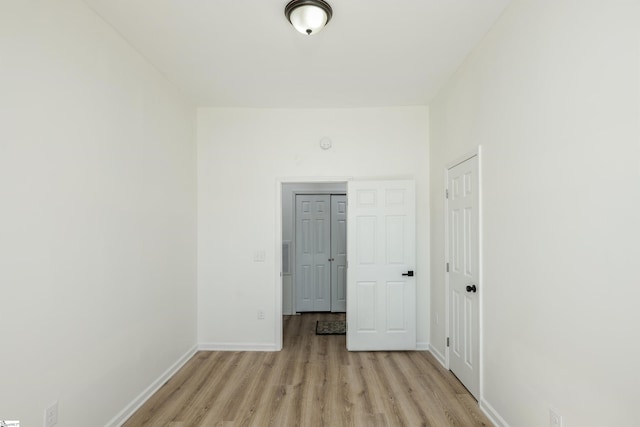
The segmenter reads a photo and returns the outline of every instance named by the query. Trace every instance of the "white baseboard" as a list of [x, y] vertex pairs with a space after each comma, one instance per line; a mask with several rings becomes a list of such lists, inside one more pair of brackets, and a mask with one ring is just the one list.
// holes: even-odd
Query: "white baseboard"
[[429, 351], [430, 347], [429, 343], [427, 342], [417, 342], [416, 345], [416, 350], [419, 351]]
[[190, 360], [197, 351], [197, 346], [194, 346], [182, 356], [157, 379], [150, 385], [138, 396], [112, 419], [107, 423], [105, 427], [119, 427], [130, 417], [182, 367], [186, 362]]
[[445, 356], [440, 353], [437, 349], [432, 346], [431, 345], [429, 350], [439, 363], [446, 369], [448, 369], [446, 365], [446, 360]]
[[198, 350], [203, 351], [239, 351], [270, 352], [279, 350], [275, 344], [270, 343], [264, 344], [266, 343], [200, 343], [198, 346]]
[[490, 420], [496, 427], [509, 427], [508, 423], [503, 419], [500, 415], [485, 399], [481, 399], [479, 403], [480, 408], [482, 411]]

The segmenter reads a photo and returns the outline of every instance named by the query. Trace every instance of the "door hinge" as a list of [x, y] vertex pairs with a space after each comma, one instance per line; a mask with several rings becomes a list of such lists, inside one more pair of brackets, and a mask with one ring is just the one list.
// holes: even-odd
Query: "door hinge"
[[448, 200], [449, 197], [449, 191], [447, 188], [445, 191], [445, 195]]
[[446, 272], [449, 272], [449, 264], [447, 261], [446, 266]]
[[446, 339], [446, 346], [449, 347], [450, 347], [450, 339], [448, 336]]

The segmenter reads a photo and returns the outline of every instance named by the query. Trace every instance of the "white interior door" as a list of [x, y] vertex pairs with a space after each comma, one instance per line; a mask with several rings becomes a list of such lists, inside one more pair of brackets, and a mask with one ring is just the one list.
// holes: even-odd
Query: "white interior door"
[[347, 235], [347, 199], [345, 195], [332, 195], [331, 198], [331, 297], [331, 312], [346, 312], [346, 303], [347, 255], [346, 251]]
[[449, 270], [450, 336], [449, 361], [450, 369], [477, 399], [479, 394], [479, 280], [479, 192], [478, 157], [474, 157], [448, 170], [448, 201], [447, 205], [448, 221]]
[[347, 251], [348, 255], [347, 284], [347, 347], [349, 351], [368, 350], [414, 350], [416, 346], [416, 279], [414, 275], [415, 259], [415, 181], [350, 181], [348, 185], [348, 236]]
[[296, 265], [295, 275], [296, 289], [296, 311], [300, 312], [311, 311], [330, 311], [331, 306], [330, 291], [331, 270], [330, 265], [330, 195], [296, 195]]

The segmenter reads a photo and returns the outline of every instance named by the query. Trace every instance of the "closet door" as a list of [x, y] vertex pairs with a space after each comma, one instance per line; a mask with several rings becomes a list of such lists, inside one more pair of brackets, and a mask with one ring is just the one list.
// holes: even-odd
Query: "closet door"
[[331, 195], [296, 195], [296, 268], [295, 272], [296, 290], [296, 312], [315, 311], [331, 311], [331, 245], [330, 241], [331, 235]]

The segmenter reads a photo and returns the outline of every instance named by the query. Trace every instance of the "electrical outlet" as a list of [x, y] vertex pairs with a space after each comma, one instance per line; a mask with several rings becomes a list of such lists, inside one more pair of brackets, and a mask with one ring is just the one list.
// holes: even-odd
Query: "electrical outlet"
[[265, 318], [265, 314], [264, 310], [258, 310], [257, 313], [257, 319], [260, 320], [264, 320]]
[[562, 427], [562, 416], [553, 410], [550, 410], [550, 427]]
[[45, 409], [45, 419], [44, 426], [47, 427], [52, 427], [56, 425], [58, 421], [58, 403], [57, 401], [55, 402]]

